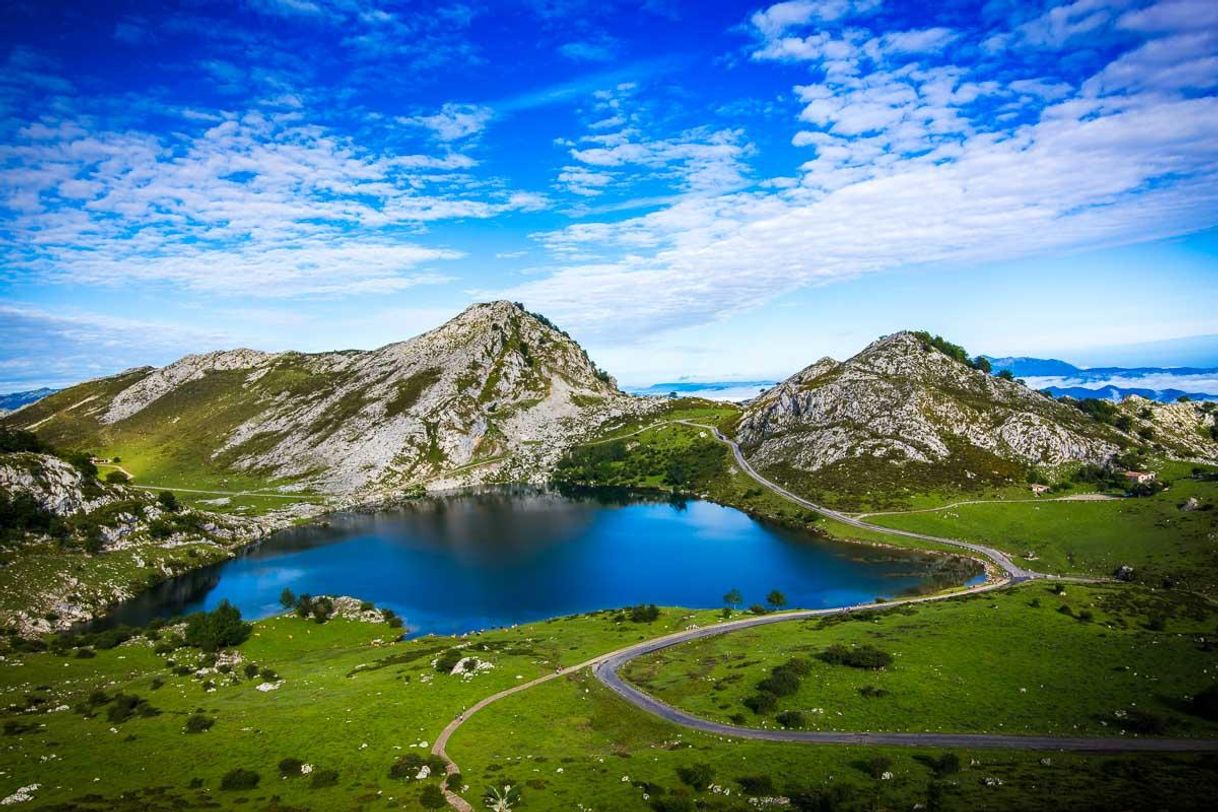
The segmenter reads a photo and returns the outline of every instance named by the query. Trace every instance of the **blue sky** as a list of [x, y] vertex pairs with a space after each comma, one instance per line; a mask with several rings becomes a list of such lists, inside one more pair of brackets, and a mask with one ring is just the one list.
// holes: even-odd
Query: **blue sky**
[[881, 334], [908, 327], [936, 330], [980, 353], [1052, 355], [1089, 363], [1218, 363], [1218, 8], [1212, 0], [902, 3], [895, 0], [796, 0], [781, 3], [576, 0], [428, 3], [375, 0], [198, 0], [82, 3], [8, 2], [0, 36], [0, 391], [56, 385], [224, 346], [312, 350], [377, 346], [437, 325], [474, 300], [509, 297], [560, 322], [622, 381], [781, 377], [823, 355], [846, 356]]

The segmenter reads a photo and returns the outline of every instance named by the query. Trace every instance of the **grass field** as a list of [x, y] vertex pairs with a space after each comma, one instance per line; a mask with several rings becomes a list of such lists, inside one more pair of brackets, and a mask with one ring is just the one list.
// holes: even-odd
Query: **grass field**
[[[627, 665], [626, 678], [669, 703], [703, 717], [752, 726], [780, 727], [779, 713], [798, 710], [804, 721], [791, 725], [814, 730], [872, 730], [1033, 733], [1064, 735], [1131, 735], [1150, 728], [1177, 736], [1218, 737], [1218, 724], [1189, 713], [1186, 698], [1218, 681], [1218, 652], [1206, 639], [1213, 634], [1218, 608], [1188, 593], [1151, 591], [1126, 585], [1084, 586], [1070, 583], [1062, 596], [1042, 581], [1010, 590], [920, 606], [854, 614], [847, 620], [833, 619], [777, 624], [692, 642], [641, 658]], [[811, 668], [793, 693], [779, 697], [774, 708], [758, 714], [744, 700], [758, 694], [758, 683], [791, 657], [806, 660]], [[820, 655], [836, 643], [852, 649], [872, 647], [892, 657], [890, 665], [878, 670], [821, 661]]]
[[[1199, 481], [1178, 474], [1168, 490], [1151, 497], [1095, 502], [1059, 502], [963, 505], [931, 512], [870, 516], [867, 521], [884, 526], [984, 543], [1010, 552], [1037, 570], [1108, 577], [1121, 565], [1132, 566], [1137, 580], [1159, 586], [1166, 580], [1179, 587], [1198, 590], [1211, 595], [1218, 593], [1218, 511], [1211, 509], [1184, 511], [1179, 507], [1192, 496], [1203, 506], [1218, 503], [1218, 482]], [[1183, 474], [1178, 465], [1168, 473]]]
[[[248, 802], [260, 809], [276, 801], [305, 808], [414, 808], [426, 781], [390, 779], [389, 768], [396, 758], [411, 752], [426, 754], [426, 746], [449, 720], [480, 697], [625, 644], [698, 622], [711, 622], [712, 613], [667, 611], [654, 623], [617, 622], [614, 613], [563, 619], [461, 639], [435, 637], [394, 644], [395, 632], [384, 625], [334, 619], [323, 625], [289, 616], [257, 622], [253, 636], [238, 648], [241, 658], [231, 673], [175, 674], [174, 667], [190, 671], [205, 664], [199, 651], [185, 648], [157, 654], [153, 642], [140, 637], [86, 659], [69, 654], [6, 652], [0, 671], [0, 704], [5, 736], [0, 740], [0, 798], [34, 782], [38, 804], [75, 804], [79, 809], [168, 808], [180, 801], [192, 806], [211, 798], [230, 808]], [[94, 719], [75, 710], [96, 690], [137, 694], [160, 713], [115, 723], [108, 718], [109, 705], [99, 705]], [[313, 789], [308, 778], [280, 779], [276, 765], [284, 757], [339, 771], [335, 786]], [[469, 677], [436, 673], [431, 661], [454, 646], [493, 665]], [[253, 770], [261, 777], [256, 791], [219, 791], [220, 778], [235, 767]], [[272, 669], [283, 682], [275, 691], [258, 691], [266, 677], [245, 678], [243, 668], [250, 662]], [[207, 733], [183, 733], [185, 721], [197, 712], [215, 721]]]
[[[159, 642], [140, 637], [95, 655], [5, 652], [0, 671], [0, 798], [36, 783], [34, 808], [96, 810], [199, 808], [250, 809], [421, 809], [423, 791], [438, 779], [391, 778], [390, 767], [409, 753], [422, 760], [440, 728], [479, 698], [602, 652], [688, 625], [714, 623], [714, 613], [667, 609], [652, 623], [623, 622], [615, 611], [565, 618], [463, 638], [430, 638], [395, 643], [387, 626], [335, 619], [323, 625], [290, 616], [259, 621], [227, 674], [218, 672], [194, 648], [156, 649], [174, 634], [162, 629]], [[830, 798], [836, 809], [907, 809], [918, 803], [941, 809], [1019, 809], [1072, 799], [1138, 809], [1140, 800], [1183, 810], [1218, 787], [1218, 774], [1204, 757], [1091, 757], [1051, 753], [959, 752], [959, 772], [938, 767], [943, 751], [828, 747], [731, 741], [687, 732], [633, 710], [584, 673], [535, 687], [472, 716], [450, 743], [449, 752], [461, 767], [472, 803], [490, 786], [512, 783], [523, 788], [522, 809], [691, 809], [738, 810], [755, 808], [744, 797], [804, 792], [803, 801]], [[467, 676], [438, 673], [432, 662], [452, 649], [492, 664]], [[121, 720], [111, 717], [117, 692], [138, 696], [157, 712]], [[311, 776], [280, 777], [278, 763], [288, 757], [312, 765], [313, 774], [335, 771], [331, 782], [316, 787]], [[257, 787], [222, 790], [222, 777], [236, 768], [258, 774]], [[685, 787], [677, 771], [704, 767], [719, 790]], [[1090, 688], [1110, 675], [1099, 661], [1093, 671], [1074, 675]], [[187, 720], [198, 715], [213, 723], [204, 733], [185, 733]], [[956, 698], [943, 694], [927, 712], [948, 713]], [[1166, 634], [1184, 630], [1191, 620], [1173, 619]], [[245, 677], [249, 665], [276, 672]], [[99, 689], [112, 701], [89, 703]], [[892, 779], [872, 777], [880, 766]], [[836, 631], [870, 624], [842, 623]], [[811, 633], [793, 623], [794, 634]]]
[[[751, 810], [759, 807], [750, 798], [792, 797], [793, 804], [776, 808], [811, 810], [970, 810], [1204, 808], [1218, 781], [1211, 759], [1201, 756], [1170, 757], [1148, 756], [1093, 757], [1060, 753], [951, 750], [962, 767], [957, 773], [941, 766], [948, 751], [901, 748], [827, 747], [724, 739], [682, 730], [626, 705], [585, 672], [506, 699], [469, 720], [447, 748], [472, 787], [509, 783], [522, 787], [523, 810]], [[682, 782], [693, 767], [715, 786], [695, 789]]]

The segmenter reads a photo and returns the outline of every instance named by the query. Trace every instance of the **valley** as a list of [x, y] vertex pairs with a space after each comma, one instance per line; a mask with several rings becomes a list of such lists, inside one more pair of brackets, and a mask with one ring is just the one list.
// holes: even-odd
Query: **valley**
[[[1218, 466], [1214, 410], [1202, 404], [1128, 401], [1110, 408], [1048, 396], [987, 372], [949, 341], [914, 332], [884, 337], [845, 362], [821, 360], [744, 404], [627, 396], [557, 327], [509, 302], [476, 306], [428, 335], [368, 353], [295, 354], [215, 353], [71, 387], [5, 417], [0, 476], [8, 493], [3, 561], [0, 793], [44, 809], [324, 808], [691, 809], [1017, 809], [1046, 804], [1191, 807], [1217, 784], [1214, 644]], [[119, 624], [81, 632], [79, 623], [158, 588], [169, 597]], [[196, 639], [208, 623], [226, 631], [217, 644]]]

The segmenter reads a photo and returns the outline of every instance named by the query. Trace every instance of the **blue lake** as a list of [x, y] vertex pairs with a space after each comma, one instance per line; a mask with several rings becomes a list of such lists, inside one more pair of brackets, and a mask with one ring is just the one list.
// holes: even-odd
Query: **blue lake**
[[567, 495], [514, 487], [421, 500], [387, 512], [338, 514], [328, 524], [281, 531], [236, 559], [175, 578], [117, 608], [105, 622], [139, 624], [151, 619], [211, 608], [227, 598], [249, 619], [279, 612], [278, 597], [285, 586], [299, 593], [355, 596], [395, 610], [404, 618], [410, 633], [458, 633], [637, 603], [717, 608], [728, 589], [740, 588], [747, 604], [761, 603], [772, 588], [784, 592], [791, 607], [812, 608], [855, 603], [978, 578], [977, 571], [945, 570], [928, 557], [824, 541], [811, 535], [758, 521], [739, 511], [702, 501], [675, 501], [606, 494]]

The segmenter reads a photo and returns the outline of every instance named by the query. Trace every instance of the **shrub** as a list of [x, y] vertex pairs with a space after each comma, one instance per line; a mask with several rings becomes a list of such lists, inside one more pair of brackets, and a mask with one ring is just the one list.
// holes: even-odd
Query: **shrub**
[[195, 734], [202, 733], [212, 728], [216, 720], [199, 713], [195, 713], [186, 719], [183, 730], [186, 734]]
[[75, 657], [79, 659], [90, 659], [96, 657], [96, 653], [90, 648], [81, 648], [76, 651]]
[[105, 481], [110, 484], [126, 484], [130, 478], [122, 472], [117, 470], [106, 473]]
[[777, 696], [769, 692], [761, 691], [756, 694], [745, 698], [742, 703], [756, 714], [765, 714], [775, 709], [777, 705]]
[[701, 763], [678, 767], [676, 771], [681, 782], [699, 791], [707, 788], [713, 780], [713, 769], [707, 764]]
[[804, 714], [800, 711], [796, 710], [788, 710], [778, 714], [776, 718], [779, 724], [788, 728], [801, 728], [805, 726], [806, 722]]
[[864, 766], [867, 772], [874, 778], [878, 779], [882, 777], [885, 772], [889, 772], [894, 763], [891, 758], [884, 756], [876, 756], [868, 759], [864, 762]]
[[120, 693], [116, 694], [111, 705], [107, 711], [107, 719], [113, 723], [121, 723], [137, 715], [148, 717], [157, 715], [161, 712], [154, 708], [137, 695]]
[[1193, 713], [1204, 718], [1212, 720], [1218, 720], [1218, 682], [1211, 685], [1194, 695], [1190, 703], [1190, 707]]
[[433, 784], [429, 784], [423, 788], [419, 798], [420, 804], [426, 809], [440, 809], [447, 806], [447, 801], [443, 792], [438, 785]]
[[225, 599], [214, 611], [196, 613], [188, 619], [185, 632], [185, 643], [208, 652], [213, 652], [220, 648], [238, 645], [248, 639], [252, 631], [252, 625], [242, 621], [240, 611]]
[[158, 503], [162, 509], [169, 513], [176, 513], [182, 508], [173, 491], [164, 490], [159, 492], [157, 499]]
[[422, 756], [416, 753], [408, 753], [396, 759], [390, 767], [389, 772], [389, 777], [393, 779], [413, 779], [418, 773], [423, 766], [427, 764], [427, 760]]
[[743, 792], [748, 795], [761, 796], [766, 796], [774, 794], [775, 788], [771, 775], [766, 774], [750, 776], [744, 776], [737, 779]]
[[434, 666], [436, 671], [440, 673], [450, 673], [457, 664], [463, 657], [462, 653], [458, 650], [454, 649], [449, 649], [438, 657]]
[[288, 587], [285, 587], [281, 592], [279, 600], [281, 605], [285, 610], [293, 608], [296, 604], [297, 600], [296, 596], [292, 590]]
[[261, 679], [270, 682], [274, 682], [279, 680], [279, 676], [275, 670], [265, 666], [261, 666], [258, 670], [258, 673]]
[[759, 682], [757, 687], [760, 691], [772, 694], [776, 696], [787, 696], [793, 694], [798, 690], [800, 683], [799, 677], [788, 671], [774, 669], [769, 677]]
[[869, 645], [863, 645], [852, 648], [841, 644], [834, 644], [816, 656], [824, 662], [862, 669], [879, 670], [884, 668], [892, 663], [892, 655]]
[[870, 685], [866, 685], [859, 688], [860, 695], [865, 698], [880, 698], [886, 696], [890, 692], [885, 689]]
[[961, 768], [961, 759], [956, 753], [944, 753], [936, 759], [931, 757], [928, 762], [934, 772], [940, 776], [958, 773]]
[[251, 679], [257, 675], [259, 671], [259, 667], [256, 663], [250, 662], [245, 664], [243, 671], [245, 677]]
[[628, 612], [628, 616], [631, 621], [637, 623], [647, 623], [655, 621], [660, 615], [660, 611], [655, 604], [640, 604], [629, 608]]
[[236, 768], [225, 773], [221, 780], [220, 789], [228, 791], [250, 790], [256, 788], [261, 780], [257, 772], [241, 768]]
[[1120, 725], [1125, 729], [1136, 733], [1150, 735], [1160, 735], [1166, 731], [1168, 724], [1165, 718], [1152, 712], [1139, 708], [1131, 708], [1120, 721]]
[[339, 777], [338, 771], [333, 769], [322, 769], [313, 771], [310, 783], [310, 789], [319, 789], [337, 785]]
[[150, 687], [153, 690], [157, 690], [164, 686], [164, 679], [158, 676], [159, 677], [155, 677], [151, 680]]
[[449, 789], [455, 791], [459, 791], [465, 783], [461, 773], [460, 772], [449, 774], [445, 780], [445, 786]]
[[288, 777], [297, 777], [301, 775], [301, 769], [305, 763], [302, 760], [290, 757], [279, 760], [278, 769], [281, 776]]

